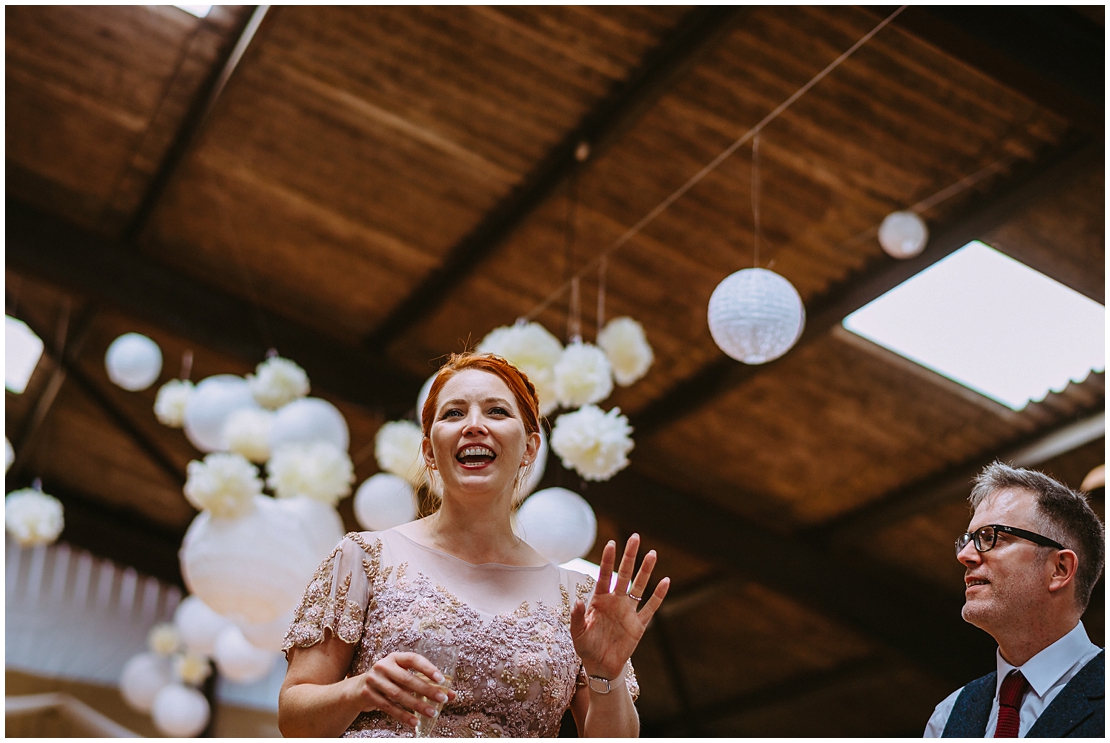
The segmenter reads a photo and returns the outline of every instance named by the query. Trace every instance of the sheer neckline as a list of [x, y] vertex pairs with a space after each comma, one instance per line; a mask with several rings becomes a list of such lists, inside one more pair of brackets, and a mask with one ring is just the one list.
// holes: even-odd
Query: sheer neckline
[[379, 533], [379, 535], [390, 534], [398, 536], [418, 549], [447, 559], [461, 564], [467, 567], [477, 569], [499, 569], [538, 571], [557, 566], [550, 562], [537, 566], [520, 566], [494, 562], [474, 564], [450, 554], [422, 544], [403, 534], [394, 528]]

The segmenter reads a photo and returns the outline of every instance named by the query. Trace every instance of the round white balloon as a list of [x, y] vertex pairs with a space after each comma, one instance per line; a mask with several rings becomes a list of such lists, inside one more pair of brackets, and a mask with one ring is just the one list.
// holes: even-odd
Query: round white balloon
[[142, 652], [133, 657], [124, 665], [120, 681], [120, 691], [126, 703], [138, 712], [150, 713], [157, 694], [165, 687], [173, 681], [173, 672], [170, 658], [161, 656], [152, 652]]
[[203, 731], [210, 717], [209, 703], [202, 693], [195, 689], [175, 682], [160, 690], [154, 700], [152, 711], [153, 722], [160, 732], [173, 737], [195, 737]]
[[285, 405], [276, 412], [271, 424], [270, 435], [270, 450], [275, 451], [283, 445], [295, 443], [310, 443], [321, 440], [331, 443], [341, 450], [346, 452], [349, 442], [349, 432], [345, 419], [337, 408], [327, 401], [317, 398], [301, 398]]
[[293, 621], [293, 613], [292, 611], [268, 623], [259, 624], [237, 623], [245, 639], [256, 648], [277, 653], [281, 651], [285, 636]]
[[589, 553], [596, 538], [597, 524], [593, 510], [581, 496], [564, 488], [554, 487], [537, 492], [524, 501], [517, 513], [517, 519], [522, 538], [542, 555], [556, 564], [561, 564]]
[[908, 259], [920, 254], [925, 248], [928, 238], [928, 230], [926, 224], [916, 213], [907, 211], [898, 211], [890, 214], [884, 219], [879, 228], [878, 237], [881, 246], [885, 252], [897, 259]]
[[322, 501], [305, 497], [277, 499], [276, 505], [279, 510], [284, 511], [288, 518], [299, 525], [309, 549], [312, 553], [321, 555], [321, 562], [342, 538], [345, 532], [342, 520], [335, 508]]
[[353, 506], [356, 519], [361, 526], [370, 531], [380, 531], [412, 521], [417, 517], [417, 508], [413, 489], [407, 480], [389, 473], [379, 473], [370, 477], [360, 485], [356, 493]]
[[238, 683], [251, 683], [265, 677], [273, 667], [276, 653], [255, 647], [244, 636], [238, 626], [232, 625], [222, 630], [216, 641], [215, 659], [219, 673], [231, 681]]
[[762, 268], [751, 268], [736, 272], [725, 278], [712, 293], [708, 307], [708, 323], [711, 334], [717, 346], [730, 357], [747, 364], [761, 364], [775, 359], [786, 353], [799, 339], [804, 328], [805, 310], [800, 296], [788, 280], [773, 272]]
[[113, 383], [126, 390], [137, 391], [147, 389], [157, 380], [162, 368], [162, 354], [157, 344], [149, 338], [137, 333], [126, 333], [115, 339], [108, 347], [105, 358], [105, 364], [108, 376]]
[[233, 375], [216, 375], [202, 380], [191, 393], [185, 406], [184, 419], [184, 429], [186, 436], [195, 447], [203, 452], [224, 451], [228, 450], [228, 443], [224, 435], [225, 424], [233, 413], [243, 408], [261, 409], [251, 393], [249, 385], [244, 378]]
[[190, 651], [202, 655], [211, 657], [214, 651], [215, 641], [220, 631], [230, 624], [230, 620], [214, 611], [197, 596], [189, 595], [179, 604], [175, 611], [173, 620], [183, 642]]

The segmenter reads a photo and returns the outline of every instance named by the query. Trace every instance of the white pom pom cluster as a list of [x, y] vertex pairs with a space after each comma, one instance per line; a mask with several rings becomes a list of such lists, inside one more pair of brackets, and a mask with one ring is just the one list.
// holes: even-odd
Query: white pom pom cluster
[[601, 349], [594, 345], [576, 341], [567, 346], [554, 368], [555, 390], [558, 403], [565, 408], [577, 408], [583, 405], [600, 402], [612, 392], [613, 386], [611, 367], [608, 359]]
[[308, 377], [304, 369], [291, 360], [275, 356], [259, 364], [256, 369], [256, 374], [246, 376], [253, 398], [265, 408], [276, 409], [288, 403], [307, 395], [310, 390]]
[[187, 380], [174, 379], [167, 382], [159, 389], [155, 400], [154, 411], [158, 421], [169, 427], [180, 428], [184, 425], [185, 407], [194, 389], [193, 383]]
[[411, 421], [402, 420], [385, 423], [379, 430], [375, 438], [375, 456], [379, 466], [382, 470], [403, 478], [414, 485], [419, 484], [423, 478], [424, 464], [421, 447], [423, 436], [421, 428]]
[[627, 455], [635, 445], [630, 436], [632, 429], [626, 417], [620, 414], [619, 408], [615, 408], [606, 413], [594, 405], [585, 405], [580, 410], [560, 416], [556, 421], [550, 437], [550, 445], [566, 467], [575, 469], [584, 479], [595, 481], [607, 480], [629, 464]]
[[183, 683], [195, 686], [201, 685], [211, 674], [211, 664], [206, 656], [191, 652], [186, 652], [174, 658], [173, 667], [175, 676]]
[[619, 317], [613, 319], [599, 332], [597, 340], [610, 362], [614, 379], [621, 386], [629, 386], [644, 377], [654, 360], [654, 354], [641, 324], [630, 317]]
[[49, 544], [56, 540], [64, 528], [63, 508], [61, 503], [55, 498], [35, 489], [21, 489], [8, 494], [5, 500], [5, 524], [7, 530], [20, 545], [27, 547]]
[[184, 489], [185, 497], [194, 507], [211, 512], [214, 517], [236, 518], [249, 512], [253, 506], [253, 497], [262, 493], [262, 482], [255, 467], [241, 454], [216, 452], [207, 455], [203, 461], [191, 461], [187, 467], [187, 479]]
[[267, 485], [271, 487], [278, 498], [289, 498], [304, 497], [334, 506], [341, 499], [350, 493], [355, 477], [352, 463], [347, 453], [330, 442], [317, 441], [307, 444], [287, 444], [274, 451], [267, 465], [268, 476]]
[[271, 457], [269, 439], [274, 416], [272, 411], [250, 408], [243, 408], [232, 412], [223, 428], [223, 435], [230, 451], [241, 455], [254, 463], [263, 463]]
[[531, 322], [496, 328], [485, 337], [476, 349], [480, 353], [490, 353], [501, 356], [512, 363], [525, 373], [535, 387], [539, 399], [541, 415], [548, 415], [556, 409], [558, 403], [555, 385], [555, 367], [564, 352], [561, 342], [539, 323]]
[[181, 637], [173, 623], [166, 622], [155, 625], [148, 634], [148, 646], [151, 651], [161, 656], [169, 656], [176, 652], [181, 643]]

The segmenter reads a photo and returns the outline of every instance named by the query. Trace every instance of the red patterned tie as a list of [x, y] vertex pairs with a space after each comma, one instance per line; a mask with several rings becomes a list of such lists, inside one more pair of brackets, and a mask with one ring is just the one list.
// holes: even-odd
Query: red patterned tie
[[995, 738], [1018, 738], [1020, 715], [1020, 708], [1023, 696], [1030, 686], [1020, 671], [1012, 670], [1003, 681], [999, 694], [999, 707], [997, 723], [994, 735]]

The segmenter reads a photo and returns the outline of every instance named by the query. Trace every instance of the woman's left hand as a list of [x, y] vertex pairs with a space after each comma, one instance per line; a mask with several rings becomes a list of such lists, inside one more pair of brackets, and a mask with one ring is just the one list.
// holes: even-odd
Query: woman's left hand
[[571, 612], [570, 630], [577, 654], [582, 660], [587, 674], [613, 680], [620, 675], [640, 640], [649, 621], [664, 599], [670, 584], [669, 578], [661, 579], [650, 597], [643, 597], [657, 559], [654, 549], [647, 553], [633, 581], [632, 576], [640, 541], [638, 534], [633, 534], [627, 542], [612, 591], [609, 590], [616, 556], [616, 542], [610, 541], [603, 550], [599, 578], [587, 607], [580, 598]]

